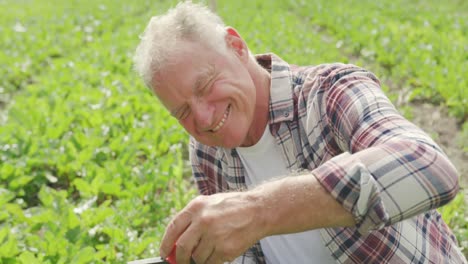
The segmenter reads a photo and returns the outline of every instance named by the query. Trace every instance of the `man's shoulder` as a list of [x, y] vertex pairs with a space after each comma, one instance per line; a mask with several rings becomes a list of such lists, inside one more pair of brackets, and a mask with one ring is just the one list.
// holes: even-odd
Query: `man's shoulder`
[[332, 89], [338, 81], [349, 77], [353, 78], [357, 76], [365, 76], [369, 78], [373, 81], [379, 83], [378, 78], [371, 72], [362, 67], [352, 64], [348, 64], [337, 62], [332, 63], [325, 63], [317, 65], [305, 66], [297, 66], [291, 65], [292, 79], [296, 92], [302, 91], [302, 93], [310, 91], [322, 91]]
[[279, 55], [272, 53], [264, 53], [262, 54], [256, 54], [255, 57], [258, 63], [263, 67], [271, 71], [291, 71], [293, 78], [297, 76], [304, 77], [319, 77], [324, 78], [338, 76], [348, 73], [353, 72], [359, 71], [363, 71], [368, 72], [363, 68], [353, 64], [349, 64], [341, 62], [336, 62], [324, 63], [312, 65], [305, 65], [303, 66], [298, 64], [290, 63], [287, 61], [282, 59]]
[[333, 62], [331, 63], [324, 63], [315, 65], [301, 66], [295, 65], [291, 65], [291, 69], [293, 73], [299, 74], [310, 77], [315, 77], [315, 76], [323, 78], [334, 77], [339, 76], [344, 74], [358, 71], [369, 72], [363, 68], [353, 64], [347, 64], [339, 62]]

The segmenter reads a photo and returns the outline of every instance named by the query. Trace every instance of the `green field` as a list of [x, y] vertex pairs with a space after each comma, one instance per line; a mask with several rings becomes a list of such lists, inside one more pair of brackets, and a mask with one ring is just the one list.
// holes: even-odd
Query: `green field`
[[[190, 180], [186, 154], [187, 136], [144, 86], [132, 69], [132, 55], [149, 18], [175, 5], [176, 1], [116, 1], [0, 0], [0, 73], [3, 77], [0, 81], [0, 263], [124, 263], [128, 260], [158, 255], [159, 241], [172, 214], [197, 194]], [[468, 1], [459, 0], [437, 1], [412, 1], [394, 0], [376, 1], [296, 0], [262, 1], [231, 0], [217, 1], [216, 9], [229, 25], [236, 27], [255, 53], [274, 52], [293, 64], [314, 64], [337, 61], [354, 63], [374, 71], [383, 80], [383, 87], [393, 101], [401, 105], [403, 114], [408, 114], [409, 103], [423, 102], [444, 107], [457, 121], [462, 139], [459, 147], [468, 152], [468, 21]], [[461, 191], [457, 199], [442, 209], [444, 218], [454, 230], [466, 253], [468, 253], [468, 209]]]

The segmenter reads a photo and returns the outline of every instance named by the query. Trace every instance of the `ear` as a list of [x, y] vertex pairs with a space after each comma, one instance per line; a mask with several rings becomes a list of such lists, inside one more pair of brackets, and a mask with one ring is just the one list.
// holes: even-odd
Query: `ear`
[[244, 60], [247, 61], [249, 54], [248, 48], [245, 42], [240, 35], [234, 28], [230, 27], [226, 27], [225, 29], [227, 34], [226, 33], [225, 39], [228, 49], [232, 49], [240, 58], [240, 59], [244, 61]]

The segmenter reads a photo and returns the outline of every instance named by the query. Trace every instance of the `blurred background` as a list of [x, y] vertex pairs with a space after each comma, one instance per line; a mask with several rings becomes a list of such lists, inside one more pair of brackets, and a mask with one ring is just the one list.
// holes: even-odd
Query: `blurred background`
[[[187, 163], [187, 136], [145, 87], [132, 68], [132, 57], [139, 38], [150, 18], [176, 5], [177, 1], [57, 0], [0, 0], [0, 194], [0, 263], [124, 263], [129, 260], [159, 255], [159, 242], [170, 217], [196, 195]], [[456, 0], [439, 1], [367, 0], [282, 0], [274, 1], [246, 0], [204, 1], [229, 24], [238, 29], [254, 53], [274, 52], [290, 63], [304, 65], [337, 62], [352, 63], [372, 70], [381, 80], [385, 91], [403, 115], [420, 126], [442, 146], [460, 172], [462, 189], [456, 199], [440, 210], [457, 237], [464, 252], [468, 255], [468, 1]]]

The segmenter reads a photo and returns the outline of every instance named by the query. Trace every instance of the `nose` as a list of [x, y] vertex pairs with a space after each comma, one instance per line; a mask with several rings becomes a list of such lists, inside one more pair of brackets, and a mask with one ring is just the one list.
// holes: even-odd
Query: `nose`
[[211, 126], [213, 126], [214, 118], [214, 106], [206, 101], [207, 100], [199, 99], [192, 103], [192, 110], [195, 120], [196, 125], [200, 130], [205, 131], [211, 129]]

